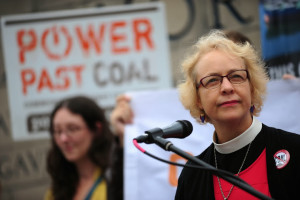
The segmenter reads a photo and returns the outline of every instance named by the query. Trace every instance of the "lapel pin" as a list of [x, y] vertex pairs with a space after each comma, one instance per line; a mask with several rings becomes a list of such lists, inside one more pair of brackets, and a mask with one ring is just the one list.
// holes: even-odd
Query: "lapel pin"
[[275, 153], [273, 157], [274, 157], [276, 167], [278, 168], [276, 169], [281, 169], [285, 167], [288, 163], [290, 159], [290, 155], [288, 151], [283, 149], [284, 150], [280, 150]]

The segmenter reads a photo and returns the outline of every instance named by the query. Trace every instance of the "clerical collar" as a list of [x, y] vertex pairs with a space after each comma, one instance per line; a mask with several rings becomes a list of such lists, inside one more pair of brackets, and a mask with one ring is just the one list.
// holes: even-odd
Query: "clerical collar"
[[216, 149], [219, 153], [228, 154], [236, 151], [244, 147], [254, 140], [255, 138], [261, 130], [262, 128], [262, 123], [253, 116], [253, 120], [251, 125], [247, 130], [237, 137], [227, 142], [221, 144], [217, 144], [216, 141], [216, 132], [214, 133], [213, 138], [213, 142]]

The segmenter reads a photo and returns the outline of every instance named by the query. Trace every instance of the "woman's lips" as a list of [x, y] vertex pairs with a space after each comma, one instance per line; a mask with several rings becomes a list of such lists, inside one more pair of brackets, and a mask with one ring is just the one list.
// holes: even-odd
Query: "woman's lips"
[[64, 146], [63, 148], [63, 152], [64, 151], [69, 153], [70, 152], [72, 152], [73, 148], [70, 146]]
[[238, 103], [240, 102], [236, 100], [231, 100], [233, 101], [227, 101], [220, 104], [220, 106], [232, 106], [237, 104]]

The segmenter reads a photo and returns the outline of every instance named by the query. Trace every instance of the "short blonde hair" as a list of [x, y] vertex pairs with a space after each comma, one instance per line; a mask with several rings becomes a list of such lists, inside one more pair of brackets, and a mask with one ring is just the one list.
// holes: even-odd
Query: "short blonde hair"
[[[200, 114], [205, 114], [203, 110], [200, 109], [197, 103], [199, 98], [198, 93], [196, 87], [196, 79], [197, 75], [195, 70], [195, 66], [199, 59], [209, 52], [213, 50], [218, 50], [233, 56], [239, 57], [243, 59], [245, 63], [249, 76], [249, 81], [251, 89], [251, 102], [255, 107], [253, 114], [254, 116], [258, 116], [261, 110], [266, 94], [267, 83], [269, 79], [266, 71], [264, 63], [249, 42], [243, 43], [235, 43], [231, 40], [227, 38], [225, 34], [221, 31], [217, 30], [214, 30], [202, 37], [198, 41], [193, 47], [193, 52], [183, 61], [182, 65], [182, 69], [185, 77], [185, 81], [178, 86], [180, 98], [180, 100], [185, 108], [190, 111], [190, 114], [200, 123]], [[207, 115], [205, 121], [207, 122], [211, 122]]]

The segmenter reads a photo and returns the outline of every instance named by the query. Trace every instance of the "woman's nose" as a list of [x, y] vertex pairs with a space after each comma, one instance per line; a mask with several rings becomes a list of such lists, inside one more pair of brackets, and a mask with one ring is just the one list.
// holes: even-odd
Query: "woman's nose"
[[62, 141], [67, 141], [69, 137], [68, 136], [65, 131], [63, 132], [59, 135], [59, 139]]
[[221, 91], [225, 93], [229, 93], [229, 92], [231, 93], [234, 89], [232, 84], [227, 77], [224, 77], [221, 83]]

